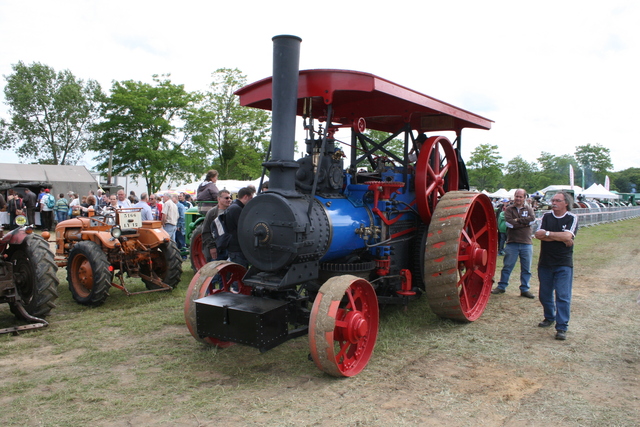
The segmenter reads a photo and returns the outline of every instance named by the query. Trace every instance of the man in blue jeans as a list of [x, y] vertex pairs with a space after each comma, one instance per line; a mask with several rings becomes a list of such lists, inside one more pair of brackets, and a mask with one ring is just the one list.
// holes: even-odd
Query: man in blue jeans
[[509, 277], [519, 257], [520, 259], [521, 268], [520, 279], [520, 296], [532, 299], [536, 297], [530, 292], [531, 265], [533, 250], [531, 234], [531, 226], [535, 221], [535, 215], [533, 209], [529, 206], [525, 204], [526, 196], [526, 192], [522, 189], [517, 189], [514, 195], [514, 201], [513, 205], [507, 207], [504, 211], [505, 219], [507, 227], [507, 238], [503, 266], [501, 273], [500, 280], [496, 288], [491, 291], [492, 294], [504, 294], [509, 282]]
[[569, 322], [572, 293], [573, 265], [573, 250], [574, 240], [578, 227], [578, 217], [570, 212], [573, 202], [571, 196], [564, 192], [559, 192], [551, 198], [551, 212], [547, 212], [542, 218], [541, 226], [534, 236], [541, 241], [541, 248], [538, 269], [538, 275], [540, 283], [539, 299], [543, 307], [544, 320], [537, 325], [540, 327], [548, 327], [556, 323], [556, 340], [565, 340]]

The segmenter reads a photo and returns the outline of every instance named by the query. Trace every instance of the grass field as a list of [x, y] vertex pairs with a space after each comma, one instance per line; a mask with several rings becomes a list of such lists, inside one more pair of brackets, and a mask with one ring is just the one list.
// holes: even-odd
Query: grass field
[[[519, 297], [516, 267], [506, 294], [492, 297], [483, 316], [472, 324], [460, 324], [435, 317], [424, 298], [408, 307], [382, 310], [378, 343], [368, 367], [355, 378], [341, 379], [326, 376], [309, 361], [307, 337], [297, 338], [263, 354], [252, 348], [236, 346], [223, 350], [205, 347], [193, 339], [185, 327], [183, 315], [184, 294], [193, 274], [185, 262], [181, 285], [171, 293], [156, 293], [128, 297], [114, 288], [103, 307], [89, 308], [75, 304], [67, 287], [65, 268], [59, 269], [59, 298], [48, 328], [15, 336], [0, 336], [0, 425], [86, 426], [155, 425], [253, 425], [384, 426], [388, 425], [467, 426], [625, 426], [638, 425], [640, 418], [640, 339], [638, 328], [640, 318], [638, 264], [640, 260], [640, 218], [580, 230], [576, 240], [574, 294], [570, 330], [567, 342], [553, 340], [554, 330], [536, 328], [543, 315], [538, 301]], [[16, 324], [6, 305], [0, 307], [0, 328]], [[535, 276], [531, 288], [536, 294], [538, 286]]]

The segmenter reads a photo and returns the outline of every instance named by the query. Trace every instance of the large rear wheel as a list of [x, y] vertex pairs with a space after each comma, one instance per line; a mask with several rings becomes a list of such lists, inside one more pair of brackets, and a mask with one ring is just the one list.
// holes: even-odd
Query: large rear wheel
[[251, 288], [243, 284], [242, 280], [247, 270], [241, 265], [225, 261], [213, 261], [202, 267], [194, 276], [188, 288], [184, 307], [185, 321], [188, 329], [191, 334], [197, 341], [222, 348], [228, 347], [234, 344], [233, 342], [223, 341], [210, 337], [202, 337], [198, 335], [197, 330], [196, 305], [195, 300], [220, 292], [229, 292], [247, 295], [251, 294]]
[[[182, 257], [174, 241], [168, 241], [151, 250], [151, 263], [153, 271], [158, 277], [163, 282], [173, 289], [180, 283], [182, 272]], [[145, 284], [147, 289], [151, 290], [160, 288], [162, 287], [147, 279], [142, 279]], [[142, 273], [151, 277], [149, 263], [143, 263], [140, 268]]]
[[426, 294], [431, 308], [437, 316], [468, 322], [476, 320], [483, 312], [488, 302], [495, 272], [497, 251], [497, 224], [492, 205], [488, 197], [480, 193], [454, 191], [443, 196], [438, 204], [430, 224], [424, 252], [424, 277]]
[[[25, 237], [22, 243], [11, 250], [9, 260], [13, 265], [13, 277], [17, 292], [27, 313], [32, 316], [41, 317], [47, 316], [55, 305], [55, 301], [58, 296], [57, 290], [59, 283], [57, 276], [57, 267], [54, 261], [54, 257], [47, 242], [39, 236], [32, 234]], [[18, 318], [22, 318], [18, 309], [10, 304], [10, 311]]]
[[106, 255], [98, 244], [90, 241], [83, 241], [75, 244], [70, 252], [67, 267], [67, 280], [69, 284], [69, 288], [75, 301], [84, 305], [97, 306], [102, 304], [108, 298], [108, 291], [111, 285], [111, 280], [112, 274], [110, 270], [110, 264]]
[[366, 366], [373, 352], [377, 337], [379, 318], [379, 311], [377, 299], [374, 289], [367, 280], [349, 275], [344, 275], [331, 278], [322, 286], [314, 302], [309, 323], [309, 343], [312, 358], [319, 369], [331, 375], [339, 377], [356, 375]]

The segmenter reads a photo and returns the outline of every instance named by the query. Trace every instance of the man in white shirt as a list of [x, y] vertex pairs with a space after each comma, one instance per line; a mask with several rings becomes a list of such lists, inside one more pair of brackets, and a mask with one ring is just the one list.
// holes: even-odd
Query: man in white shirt
[[164, 193], [163, 196], [162, 221], [163, 228], [165, 229], [170, 236], [171, 240], [175, 241], [175, 233], [177, 226], [178, 219], [179, 215], [177, 206], [171, 199], [171, 195], [168, 193]]
[[126, 196], [124, 190], [121, 189], [117, 191], [118, 205], [119, 208], [128, 208], [132, 207], [130, 201], [124, 196]]

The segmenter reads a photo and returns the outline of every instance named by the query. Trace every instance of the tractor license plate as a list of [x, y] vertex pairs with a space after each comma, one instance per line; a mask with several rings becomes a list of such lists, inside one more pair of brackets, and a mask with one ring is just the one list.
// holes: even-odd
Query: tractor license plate
[[140, 212], [126, 212], [122, 213], [119, 213], [119, 224], [121, 229], [141, 228], [142, 225], [141, 214]]

